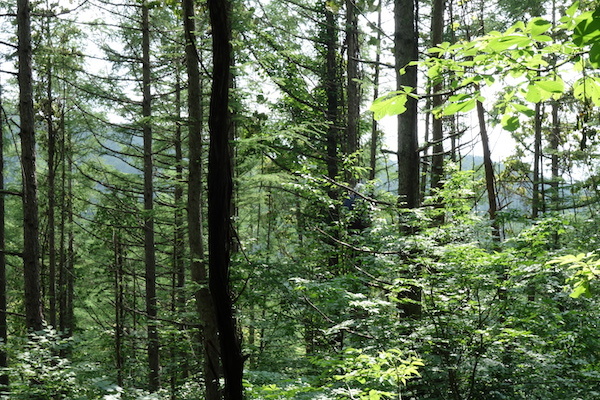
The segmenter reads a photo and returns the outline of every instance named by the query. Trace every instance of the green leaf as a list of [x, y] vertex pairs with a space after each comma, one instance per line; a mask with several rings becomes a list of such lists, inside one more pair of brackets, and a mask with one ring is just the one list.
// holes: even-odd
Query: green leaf
[[527, 25], [526, 30], [534, 37], [539, 36], [548, 31], [552, 27], [551, 23], [542, 18], [538, 17], [529, 21]]
[[489, 49], [495, 52], [501, 52], [510, 48], [514, 47], [518, 48], [530, 46], [532, 40], [525, 36], [521, 35], [509, 35], [507, 36], [503, 36], [496, 39], [491, 40], [488, 44]]
[[552, 93], [563, 93], [564, 91], [564, 81], [559, 78], [557, 76], [555, 80], [540, 80], [535, 82], [534, 84], [543, 90]]
[[455, 103], [451, 103], [445, 107], [442, 114], [446, 116], [453, 115], [459, 112], [467, 112], [475, 108], [476, 104], [476, 98], [472, 98], [472, 99], [465, 101]]
[[514, 103], [512, 104], [515, 109], [516, 110], [521, 113], [528, 117], [532, 117], [535, 115], [535, 111], [532, 109], [522, 104], [516, 103]]
[[538, 86], [532, 84], [528, 84], [527, 91], [525, 95], [525, 99], [530, 102], [533, 103], [538, 103], [542, 100], [542, 96], [541, 91]]
[[520, 123], [518, 117], [510, 115], [511, 114], [505, 114], [502, 118], [501, 123], [503, 128], [508, 131], [513, 132], [517, 130], [520, 126]]
[[408, 94], [404, 92], [395, 92], [389, 95], [376, 99], [368, 109], [374, 113], [374, 119], [379, 120], [386, 116], [391, 116], [401, 114], [406, 111], [406, 105]]
[[585, 18], [576, 25], [572, 36], [573, 38], [573, 43], [577, 46], [581, 47], [598, 42], [600, 39], [600, 18], [596, 16], [596, 13], [592, 14], [593, 13], [589, 12], [581, 15], [580, 17]]
[[579, 1], [576, 1], [565, 11], [565, 15], [572, 17], [574, 16], [577, 11], [579, 7]]
[[590, 297], [591, 295], [589, 288], [584, 282], [581, 282], [575, 286], [569, 296], [573, 298], [578, 298], [582, 295], [584, 295], [584, 297]]
[[589, 60], [591, 65], [595, 68], [600, 68], [600, 42], [595, 42], [592, 46], [589, 53]]
[[583, 101], [587, 101], [591, 100], [595, 106], [600, 106], [600, 78], [596, 77], [591, 77], [587, 76], [580, 79], [573, 85], [573, 94], [576, 99]]

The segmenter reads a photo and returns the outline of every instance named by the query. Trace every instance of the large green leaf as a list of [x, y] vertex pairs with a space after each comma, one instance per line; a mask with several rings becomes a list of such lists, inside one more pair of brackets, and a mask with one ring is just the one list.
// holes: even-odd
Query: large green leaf
[[600, 68], [600, 42], [595, 42], [592, 46], [589, 53], [589, 60], [591, 65], [595, 68]]
[[475, 108], [476, 104], [476, 98], [471, 98], [471, 99], [464, 101], [454, 103], [450, 103], [449, 105], [444, 108], [443, 113], [446, 116], [453, 115], [460, 112], [467, 112]]
[[520, 126], [520, 123], [518, 117], [509, 114], [505, 114], [502, 118], [501, 123], [503, 128], [508, 131], [513, 132], [517, 130]]
[[539, 88], [539, 87], [535, 85], [530, 84], [527, 86], [527, 90], [525, 95], [525, 99], [530, 102], [533, 103], [537, 103], [541, 101], [542, 101], [542, 92]]
[[576, 46], [583, 47], [587, 45], [594, 44], [600, 40], [600, 8], [592, 13], [590, 12], [582, 14], [582, 19], [576, 26], [573, 33], [573, 42]]
[[576, 81], [573, 87], [573, 94], [575, 98], [581, 101], [592, 101], [595, 106], [600, 106], [600, 78], [596, 77], [591, 77], [587, 76]]
[[531, 20], [527, 25], [526, 30], [534, 37], [539, 36], [547, 32], [552, 26], [552, 24], [544, 19], [539, 17]]
[[391, 116], [401, 114], [406, 111], [407, 93], [403, 92], [395, 92], [383, 97], [376, 99], [372, 104], [369, 109], [374, 113], [375, 120], [379, 120], [386, 116]]
[[564, 81], [556, 76], [556, 80], [540, 80], [533, 83], [541, 89], [547, 92], [554, 93], [564, 93]]
[[511, 35], [503, 36], [490, 40], [488, 44], [488, 48], [493, 52], [501, 52], [509, 49], [514, 47], [519, 48], [528, 47], [531, 43], [531, 39], [526, 36], [519, 34], [515, 34]]

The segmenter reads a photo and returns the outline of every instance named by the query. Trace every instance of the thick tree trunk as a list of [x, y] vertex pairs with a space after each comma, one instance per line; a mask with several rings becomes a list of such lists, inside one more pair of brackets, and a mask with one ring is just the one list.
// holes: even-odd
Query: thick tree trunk
[[196, 37], [194, 0], [182, 0], [186, 45], [185, 49], [188, 80], [188, 109], [189, 119], [188, 126], [189, 156], [188, 195], [187, 204], [188, 234], [191, 262], [191, 278], [198, 286], [196, 293], [196, 303], [199, 316], [202, 322], [201, 337], [203, 352], [203, 369], [206, 394], [206, 400], [217, 400], [221, 398], [220, 389], [221, 366], [217, 322], [213, 302], [208, 285], [208, 274], [204, 252], [202, 207], [203, 199], [203, 161], [203, 108], [201, 103], [202, 91], [199, 68], [200, 58]]
[[229, 111], [229, 90], [231, 81], [230, 72], [232, 56], [231, 42], [230, 3], [226, 0], [207, 0], [212, 30], [213, 74], [209, 121], [210, 141], [208, 178], [209, 274], [209, 285], [216, 312], [225, 384], [225, 400], [241, 400], [243, 396], [243, 359], [240, 340], [237, 330], [229, 284], [230, 253], [232, 242], [231, 222], [232, 186], [232, 155], [229, 143], [231, 126]]
[[159, 378], [159, 346], [158, 331], [156, 319], [157, 315], [156, 282], [156, 269], [154, 227], [153, 202], [153, 168], [152, 131], [150, 119], [152, 115], [151, 108], [151, 83], [150, 50], [149, 9], [148, 4], [145, 0], [142, 6], [142, 70], [143, 90], [142, 111], [144, 120], [143, 125], [144, 171], [144, 235], [146, 299], [148, 346], [149, 388], [151, 392], [157, 391], [160, 385]]
[[[406, 111], [398, 116], [398, 150], [397, 154], [398, 168], [398, 190], [399, 200], [404, 207], [411, 208], [419, 207], [419, 175], [420, 163], [418, 149], [417, 126], [417, 100], [409, 96], [406, 105]], [[417, 38], [415, 19], [415, 0], [395, 0], [394, 13], [395, 26], [394, 47], [395, 64], [397, 72], [397, 87], [399, 91], [404, 86], [416, 88], [417, 84], [417, 71], [415, 66], [405, 67], [409, 62], [417, 60]], [[400, 74], [400, 69], [405, 69], [405, 74]]]
[[[397, 153], [398, 183], [398, 199], [400, 206], [408, 208], [418, 208], [420, 199], [419, 186], [420, 158], [418, 151], [417, 124], [417, 100], [409, 96], [406, 105], [406, 111], [398, 116], [398, 149]], [[409, 62], [417, 60], [418, 56], [417, 45], [418, 36], [416, 31], [415, 14], [416, 5], [414, 0], [395, 0], [394, 7], [395, 32], [394, 41], [394, 53], [397, 76], [397, 88], [400, 89], [405, 86], [417, 89], [417, 72], [416, 67], [406, 67]], [[401, 309], [406, 317], [416, 319], [421, 318], [422, 308], [421, 302], [422, 290], [418, 285], [411, 285], [409, 290], [405, 295]], [[405, 73], [401, 74], [400, 69], [405, 69]]]
[[29, 330], [37, 331], [43, 329], [43, 319], [40, 278], [40, 265], [39, 224], [37, 191], [34, 119], [34, 112], [32, 78], [32, 54], [30, 8], [30, 0], [17, 0], [18, 49], [18, 63], [19, 99], [21, 158], [23, 181], [23, 231], [24, 295], [26, 326]]

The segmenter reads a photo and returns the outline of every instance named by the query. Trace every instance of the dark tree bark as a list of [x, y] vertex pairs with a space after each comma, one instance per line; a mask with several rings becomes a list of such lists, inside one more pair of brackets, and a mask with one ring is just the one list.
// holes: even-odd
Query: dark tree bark
[[152, 130], [150, 120], [152, 115], [151, 104], [151, 82], [150, 47], [149, 7], [145, 0], [142, 6], [142, 79], [143, 89], [142, 112], [144, 120], [143, 125], [144, 171], [144, 236], [146, 299], [148, 346], [149, 388], [152, 393], [160, 388], [159, 373], [159, 344], [158, 331], [156, 319], [157, 315], [156, 282], [156, 263], [154, 229], [153, 201], [153, 169]]
[[[6, 260], [5, 254], [6, 246], [5, 234], [6, 232], [6, 226], [5, 201], [4, 194], [0, 194], [0, 288], [0, 340], [4, 344], [8, 344], [7, 319], [7, 311]], [[2, 97], [2, 88], [0, 85], [0, 191], [4, 191], [4, 131]], [[9, 375], [6, 369], [8, 366], [8, 360], [7, 353], [4, 347], [0, 349], [0, 395], [8, 393], [9, 385]]]
[[29, 330], [37, 331], [43, 328], [43, 319], [40, 278], [40, 259], [38, 202], [37, 193], [36, 162], [35, 146], [36, 142], [34, 130], [34, 111], [32, 77], [32, 55], [30, 7], [30, 0], [17, 0], [18, 57], [19, 105], [20, 123], [21, 157], [23, 184], [23, 231], [24, 295], [26, 326]]
[[117, 384], [122, 387], [124, 382], [123, 377], [124, 356], [123, 351], [124, 325], [124, 284], [123, 280], [124, 274], [124, 247], [121, 242], [121, 238], [117, 228], [113, 228], [113, 255], [115, 308], [114, 346], [115, 356], [115, 366], [116, 370]]
[[[432, 123], [432, 133], [433, 149], [431, 171], [431, 189], [439, 189], [442, 185], [444, 157], [443, 134], [443, 125], [441, 117], [434, 117]], [[431, 46], [437, 46], [443, 41], [444, 13], [445, 0], [434, 0], [432, 9], [431, 30]], [[432, 104], [434, 108], [441, 106], [443, 102], [443, 97], [439, 94], [443, 87], [443, 82], [440, 80], [433, 84], [433, 91]]]
[[[171, 310], [174, 314], [178, 312], [184, 313], [186, 309], [186, 296], [184, 289], [186, 279], [185, 262], [185, 242], [184, 207], [184, 190], [183, 157], [182, 130], [181, 123], [182, 107], [181, 94], [182, 90], [181, 75], [181, 64], [176, 60], [177, 65], [176, 70], [175, 95], [176, 121], [173, 145], [175, 152], [174, 212], [173, 219], [174, 230], [173, 235], [172, 276], [172, 305]], [[177, 388], [180, 384], [180, 377], [186, 377], [188, 373], [187, 352], [175, 345], [171, 350], [172, 362], [177, 364], [179, 368], [174, 368], [171, 373], [171, 384], [172, 398], [175, 398]], [[180, 329], [184, 331], [186, 327], [182, 325]]]
[[496, 215], [498, 210], [497, 197], [495, 183], [495, 177], [489, 144], [489, 140], [485, 118], [485, 111], [482, 103], [478, 101], [476, 107], [483, 151], [483, 159], [485, 174], [486, 189], [488, 197], [488, 202], [489, 208], [488, 212], [492, 228], [492, 235], [494, 239], [499, 240], [500, 238], [500, 233]]
[[[379, 92], [380, 64], [381, 55], [380, 55], [382, 32], [382, 21], [381, 17], [382, 13], [382, 1], [379, 0], [377, 8], [378, 12], [377, 23], [377, 41], [376, 56], [374, 65], [373, 90], [373, 99], [377, 99], [379, 96]], [[372, 118], [371, 125], [370, 165], [369, 180], [374, 180], [376, 176], [377, 160], [377, 152], [379, 144], [378, 124], [374, 117]]]
[[[417, 100], [409, 96], [406, 105], [406, 111], [398, 116], [398, 149], [397, 153], [398, 183], [398, 200], [402, 207], [411, 208], [418, 208], [420, 199], [419, 188], [420, 157], [418, 151], [417, 124]], [[394, 0], [394, 17], [395, 25], [394, 48], [395, 65], [397, 73], [397, 88], [400, 89], [405, 86], [417, 89], [417, 72], [416, 67], [406, 67], [409, 62], [417, 60], [418, 54], [417, 48], [418, 42], [415, 19], [416, 0]], [[400, 307], [407, 318], [417, 319], [421, 317], [422, 309], [421, 301], [422, 291], [418, 285], [411, 285], [408, 291], [404, 296], [404, 301]], [[401, 69], [405, 69], [404, 74], [400, 73]]]
[[203, 371], [206, 392], [205, 396], [207, 400], [217, 400], [221, 398], [220, 390], [221, 364], [220, 357], [218, 331], [214, 305], [208, 285], [208, 275], [204, 252], [202, 207], [203, 201], [203, 142], [203, 125], [202, 88], [199, 68], [200, 58], [196, 37], [194, 0], [182, 0], [183, 19], [186, 42], [185, 52], [186, 56], [186, 67], [188, 78], [188, 113], [189, 117], [188, 128], [189, 153], [187, 210], [188, 226], [188, 237], [191, 261], [191, 278], [199, 286], [195, 294], [197, 310], [202, 323], [201, 338], [203, 353]]
[[542, 146], [542, 108], [540, 103], [536, 103], [535, 107], [534, 126], [534, 164], [533, 169], [532, 202], [532, 219], [538, 218], [540, 210], [543, 201], [540, 190], [541, 176]]
[[[406, 105], [406, 111], [398, 116], [398, 150], [397, 154], [398, 168], [398, 190], [399, 200], [406, 208], [414, 208], [419, 206], [419, 178], [420, 162], [418, 150], [417, 125], [417, 100], [409, 96]], [[417, 46], [418, 42], [415, 20], [415, 0], [395, 0], [394, 5], [395, 34], [394, 39], [394, 50], [395, 64], [397, 72], [397, 86], [399, 90], [404, 86], [417, 88], [417, 70], [415, 66], [406, 67], [409, 62], [417, 60], [418, 56]], [[401, 69], [405, 69], [405, 74], [400, 73]]]
[[556, 101], [552, 101], [552, 128], [550, 136], [549, 145], [551, 153], [551, 197], [552, 208], [554, 209], [558, 207], [560, 198], [559, 193], [559, 182], [560, 178], [559, 171], [559, 156], [560, 130], [559, 107], [559, 103]]
[[[359, 145], [360, 100], [359, 68], [358, 15], [355, 0], [346, 0], [346, 35], [347, 57], [347, 112], [346, 141], [345, 145], [346, 151], [346, 156], [352, 156], [358, 151]], [[347, 173], [347, 181], [353, 186], [357, 183], [354, 170]]]
[[70, 133], [66, 131], [64, 104], [61, 113], [59, 132], [63, 132], [60, 143], [61, 165], [61, 193], [60, 197], [61, 209], [59, 225], [59, 256], [58, 281], [59, 327], [63, 335], [70, 336], [74, 330], [74, 308], [73, 304], [75, 275], [74, 266], [74, 242], [73, 219], [72, 180], [72, 146]]
[[[55, 195], [56, 167], [55, 163], [56, 147], [56, 135], [53, 114], [52, 75], [52, 61], [48, 61], [46, 74], [47, 80], [46, 85], [46, 106], [45, 115], [48, 139], [48, 188], [47, 197], [48, 208], [47, 212], [48, 224], [48, 307], [48, 316], [50, 325], [56, 328], [57, 318], [57, 312], [56, 301], [57, 297], [56, 290], [56, 252], [55, 217], [56, 199]], [[47, 25], [46, 35], [50, 36], [49, 21]]]
[[[333, 180], [337, 179], [339, 168], [338, 150], [340, 131], [339, 132], [340, 116], [339, 114], [341, 85], [338, 72], [337, 55], [338, 46], [337, 45], [338, 32], [337, 28], [336, 17], [332, 11], [324, 4], [325, 20], [324, 45], [326, 52], [324, 84], [326, 91], [327, 104], [326, 118], [328, 123], [328, 127], [326, 135], [327, 161], [327, 165], [328, 177]], [[334, 192], [330, 190], [330, 197], [335, 198], [336, 196]]]
[[231, 82], [230, 70], [232, 58], [230, 12], [230, 3], [226, 0], [208, 0], [208, 6], [212, 31], [213, 71], [209, 121], [210, 141], [208, 177], [208, 194], [209, 260], [209, 285], [216, 312], [225, 385], [223, 397], [227, 400], [241, 400], [243, 396], [243, 359], [240, 339], [238, 335], [230, 290], [229, 273], [232, 238], [231, 226], [232, 184], [232, 154], [229, 142], [231, 126], [231, 119], [229, 113], [229, 90]]

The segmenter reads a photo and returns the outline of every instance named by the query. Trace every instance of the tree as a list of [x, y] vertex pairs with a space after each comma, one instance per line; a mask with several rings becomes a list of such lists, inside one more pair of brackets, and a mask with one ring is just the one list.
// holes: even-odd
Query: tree
[[[339, 172], [339, 162], [340, 122], [341, 118], [340, 113], [340, 104], [341, 88], [340, 75], [338, 69], [338, 54], [337, 56], [338, 38], [337, 19], [334, 10], [329, 3], [323, 1], [325, 19], [323, 35], [323, 44], [325, 48], [325, 64], [323, 80], [323, 84], [326, 94], [326, 112], [327, 128], [326, 139], [327, 157], [326, 161], [327, 165], [327, 174], [330, 179], [336, 180]], [[330, 197], [336, 198], [337, 196], [334, 191], [330, 191]]]
[[[4, 129], [3, 96], [2, 87], [0, 84], [0, 166], [0, 341], [5, 344], [8, 342], [7, 309], [7, 276], [6, 272], [7, 268], [5, 250], [6, 252], [6, 226], [7, 220], [6, 216], [5, 199], [4, 166], [5, 168], [4, 153]], [[0, 394], [8, 393], [9, 378], [9, 374], [5, 372], [0, 374]], [[8, 357], [7, 350], [3, 348], [0, 351], [0, 368], [8, 368]]]
[[196, 22], [194, 2], [190, 0], [182, 0], [185, 41], [185, 54], [188, 91], [187, 102], [189, 118], [188, 125], [188, 139], [189, 153], [187, 207], [188, 236], [191, 261], [191, 271], [192, 279], [198, 286], [196, 293], [196, 305], [198, 313], [202, 321], [202, 328], [201, 337], [203, 352], [204, 379], [207, 399], [215, 400], [220, 398], [219, 380], [221, 376], [221, 362], [219, 358], [220, 350], [217, 321], [215, 313], [215, 308], [208, 285], [208, 273], [206, 265], [204, 245], [202, 207], [203, 209], [203, 127], [204, 119], [203, 115], [201, 78], [199, 68], [201, 51], [196, 34]]
[[[417, 101], [415, 97], [409, 95], [405, 102], [406, 111], [398, 116], [398, 151], [397, 155], [398, 169], [398, 194], [400, 203], [407, 208], [414, 208], [419, 206], [419, 182], [420, 160], [418, 150], [417, 123]], [[416, 90], [417, 84], [417, 70], [415, 66], [409, 64], [417, 60], [418, 38], [415, 21], [415, 12], [416, 2], [412, 0], [394, 0], [394, 19], [395, 23], [394, 44], [394, 55], [397, 74], [397, 90]]]
[[[373, 100], [377, 99], [379, 96], [379, 85], [381, 64], [380, 66], [381, 57], [382, 23], [381, 17], [382, 11], [382, 2], [379, 0], [377, 7], [377, 30], [376, 39], [377, 45], [375, 50], [376, 54], [374, 67], [373, 86]], [[373, 181], [375, 179], [377, 171], [377, 152], [379, 147], [379, 143], [378, 125], [377, 121], [373, 116], [371, 123], [371, 131], [370, 156], [370, 165], [369, 180]]]
[[154, 192], [152, 130], [151, 124], [152, 110], [150, 47], [149, 5], [145, 0], [141, 6], [142, 18], [142, 84], [143, 90], [142, 111], [143, 123], [142, 121], [144, 156], [143, 166], [144, 176], [144, 239], [146, 298], [146, 306], [148, 338], [149, 389], [153, 392], [157, 391], [160, 385], [159, 376], [159, 345], [157, 321], [156, 274], [156, 263], [154, 229]]
[[[358, 15], [356, 0], [346, 0], [346, 23], [347, 79], [346, 87], [347, 97], [347, 118], [345, 143], [346, 147], [345, 155], [352, 158], [357, 157], [357, 152], [359, 147], [360, 131], [360, 106], [361, 102], [359, 77], [359, 64]], [[356, 183], [355, 171], [351, 170], [346, 179], [353, 187]], [[349, 165], [351, 166], [355, 165], [356, 161]]]
[[[418, 147], [417, 118], [418, 114], [416, 97], [408, 96], [405, 102], [406, 111], [398, 116], [398, 144], [397, 157], [398, 179], [398, 201], [400, 206], [412, 209], [419, 207], [420, 197], [419, 191], [420, 157]], [[417, 91], [417, 70], [415, 66], [410, 64], [418, 59], [418, 37], [415, 19], [416, 0], [395, 0], [394, 5], [394, 19], [395, 23], [394, 46], [394, 55], [397, 74], [396, 78], [397, 90]], [[408, 318], [419, 318], [421, 314], [421, 288], [417, 285], [411, 283], [401, 308]]]
[[40, 260], [38, 203], [37, 194], [36, 162], [33, 95], [31, 31], [31, 12], [29, 0], [18, 0], [17, 5], [18, 52], [19, 66], [18, 70], [19, 86], [19, 103], [21, 150], [23, 185], [23, 245], [24, 281], [25, 288], [24, 293], [26, 321], [27, 328], [34, 331], [42, 330], [44, 320], [42, 310], [40, 278]]
[[225, 400], [241, 400], [243, 396], [243, 358], [234, 313], [229, 281], [232, 234], [231, 218], [232, 190], [232, 155], [229, 143], [231, 124], [229, 112], [229, 90], [231, 82], [230, 72], [232, 60], [231, 37], [231, 6], [228, 0], [209, 0], [208, 4], [212, 33], [213, 70], [209, 122], [210, 143], [208, 173], [208, 216], [209, 238], [209, 286], [215, 308], [225, 383], [224, 396]]
[[[432, 130], [433, 154], [431, 160], [431, 188], [439, 189], [442, 185], [444, 156], [443, 135], [443, 124], [442, 117], [438, 115], [433, 117]], [[444, 23], [444, 16], [445, 0], [435, 0], [432, 5], [431, 28], [431, 47], [439, 45], [443, 41]], [[443, 102], [443, 98], [440, 93], [443, 87], [443, 81], [440, 79], [431, 86], [433, 91], [432, 106], [436, 108], [440, 107]]]

